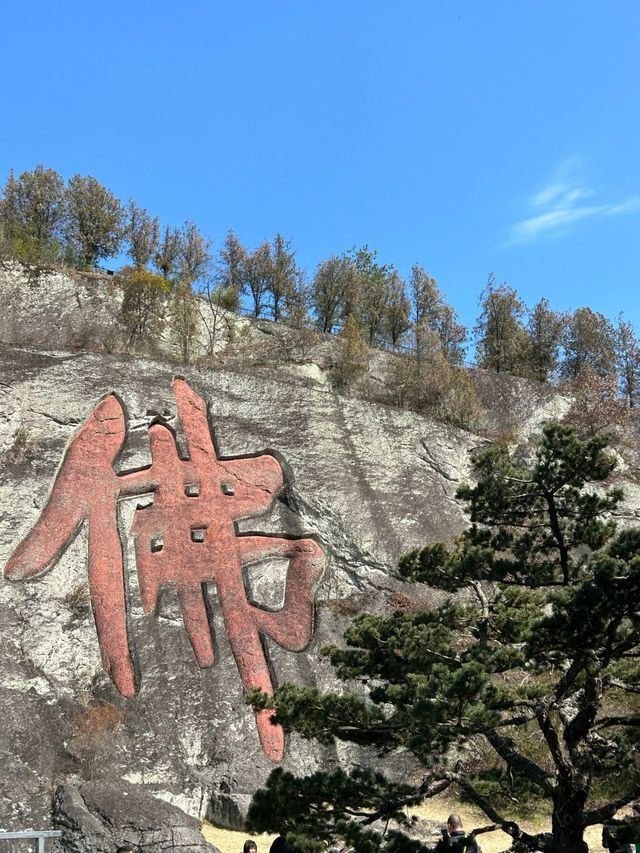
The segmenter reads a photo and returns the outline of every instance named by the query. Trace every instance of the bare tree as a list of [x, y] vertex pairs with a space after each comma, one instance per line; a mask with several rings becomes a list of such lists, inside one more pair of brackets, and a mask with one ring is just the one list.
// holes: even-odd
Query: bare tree
[[270, 243], [266, 241], [247, 257], [245, 265], [245, 287], [253, 302], [253, 313], [255, 317], [260, 317], [265, 307], [265, 300], [270, 284], [272, 273], [272, 261]]
[[574, 398], [574, 402], [566, 418], [568, 422], [575, 426], [580, 436], [590, 438], [602, 432], [609, 432], [615, 427], [625, 426], [629, 416], [629, 407], [618, 397], [616, 378], [614, 374], [600, 375], [590, 365], [584, 365], [576, 377], [567, 382], [567, 388]]
[[183, 227], [181, 233], [181, 244], [178, 263], [179, 263], [178, 273], [181, 280], [186, 281], [192, 286], [206, 275], [212, 258], [210, 250], [212, 242], [205, 238], [194, 223], [188, 221]]
[[413, 302], [413, 314], [415, 329], [425, 326], [437, 335], [440, 341], [443, 356], [453, 365], [461, 365], [464, 358], [464, 346], [467, 336], [467, 330], [459, 321], [454, 310], [445, 300], [435, 279], [428, 274], [420, 265], [415, 264], [412, 268], [410, 283], [410, 290]]
[[199, 293], [200, 298], [196, 302], [202, 325], [207, 335], [207, 355], [212, 357], [216, 354], [221, 333], [226, 326], [227, 334], [231, 334], [233, 317], [230, 322], [229, 315], [238, 311], [238, 292], [232, 284], [227, 284], [223, 281], [216, 281], [210, 277], [205, 282]]
[[159, 241], [156, 250], [153, 255], [153, 263], [156, 268], [161, 274], [165, 280], [169, 281], [177, 274], [179, 261], [182, 248], [182, 235], [180, 230], [166, 226], [162, 237]]
[[187, 365], [191, 363], [197, 344], [199, 331], [197, 298], [187, 278], [181, 278], [174, 287], [171, 300], [171, 335], [175, 342], [182, 362]]

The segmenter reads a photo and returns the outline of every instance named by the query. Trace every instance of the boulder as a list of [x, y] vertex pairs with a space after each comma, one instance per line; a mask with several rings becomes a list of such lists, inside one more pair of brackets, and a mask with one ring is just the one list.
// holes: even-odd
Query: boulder
[[189, 816], [177, 807], [156, 799], [138, 787], [125, 783], [93, 782], [80, 785], [63, 785], [56, 790], [53, 802], [53, 827], [63, 831], [62, 839], [55, 844], [66, 853], [118, 853], [128, 851], [139, 853], [219, 853], [218, 849], [206, 841], [201, 832], [199, 821]]

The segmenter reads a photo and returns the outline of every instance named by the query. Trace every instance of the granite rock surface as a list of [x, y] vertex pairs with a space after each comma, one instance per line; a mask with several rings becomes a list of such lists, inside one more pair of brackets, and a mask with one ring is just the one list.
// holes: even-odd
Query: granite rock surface
[[[319, 652], [323, 645], [340, 642], [349, 618], [362, 609], [385, 613], [438, 603], [433, 590], [403, 584], [396, 575], [397, 559], [410, 548], [459, 535], [467, 523], [455, 489], [470, 478], [472, 455], [487, 445], [487, 439], [413, 413], [333, 393], [321, 362], [264, 372], [174, 366], [162, 360], [68, 349], [72, 340], [63, 317], [54, 317], [56, 303], [73, 313], [68, 284], [57, 277], [44, 297], [47, 311], [26, 304], [12, 323], [4, 316], [0, 327], [0, 437], [0, 566], [4, 566], [41, 515], [67, 448], [101, 399], [115, 391], [127, 414], [127, 441], [115, 465], [119, 473], [146, 468], [152, 461], [147, 429], [158, 421], [174, 431], [179, 446], [185, 446], [171, 384], [178, 372], [208, 404], [210, 424], [221, 456], [246, 456], [268, 451], [282, 461], [286, 484], [267, 513], [239, 522], [239, 532], [315, 538], [325, 551], [326, 567], [315, 592], [315, 619], [312, 640], [303, 652], [292, 652], [265, 638], [264, 644], [274, 683], [292, 682], [328, 688], [334, 686], [332, 671]], [[28, 581], [0, 580], [0, 754], [0, 828], [15, 829], [50, 826], [52, 793], [61, 786], [55, 814], [77, 814], [88, 825], [101, 811], [91, 798], [126, 789], [179, 808], [191, 816], [239, 828], [254, 789], [263, 784], [274, 765], [262, 749], [227, 638], [215, 586], [206, 586], [207, 610], [214, 639], [215, 665], [202, 669], [197, 664], [184, 625], [176, 590], [165, 586], [155, 613], [143, 611], [137, 580], [132, 527], [137, 505], [125, 499], [117, 507], [124, 561], [128, 633], [139, 684], [136, 697], [123, 697], [104, 670], [88, 591], [86, 523], [47, 571]], [[548, 387], [476, 371], [476, 388], [495, 433], [517, 428], [519, 441], [526, 445], [545, 420], [564, 416], [570, 401]], [[282, 764], [297, 773], [374, 760], [373, 756], [344, 744], [329, 748], [289, 736]], [[249, 566], [242, 577], [248, 600], [267, 610], [278, 610], [284, 602], [286, 564], [273, 558]], [[627, 499], [620, 515], [635, 519], [639, 511], [638, 461], [633, 452], [621, 463]], [[109, 326], [108, 308], [90, 286], [77, 305], [84, 319]], [[389, 764], [389, 771], [408, 779], [415, 770], [409, 759], [397, 755]], [[16, 345], [31, 316], [31, 346]], [[118, 840], [105, 833], [105, 852]], [[19, 298], [39, 302], [29, 290]]]

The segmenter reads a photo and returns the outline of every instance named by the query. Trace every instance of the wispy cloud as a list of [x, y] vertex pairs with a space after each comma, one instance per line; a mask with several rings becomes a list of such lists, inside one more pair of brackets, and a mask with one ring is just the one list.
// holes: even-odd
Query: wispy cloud
[[625, 215], [640, 211], [640, 195], [632, 196], [617, 202], [598, 199], [596, 193], [581, 181], [569, 178], [568, 174], [574, 170], [577, 161], [566, 161], [557, 171], [554, 179], [532, 195], [528, 202], [530, 215], [514, 223], [505, 242], [505, 246], [532, 242], [539, 239], [559, 236], [567, 232], [578, 223], [585, 220]]

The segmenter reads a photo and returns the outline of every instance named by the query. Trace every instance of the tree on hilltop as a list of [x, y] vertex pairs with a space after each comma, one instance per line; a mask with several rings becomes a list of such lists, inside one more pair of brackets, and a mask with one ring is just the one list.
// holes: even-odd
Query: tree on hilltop
[[153, 255], [152, 260], [154, 266], [166, 281], [170, 281], [177, 274], [182, 248], [182, 234], [180, 229], [166, 226]]
[[527, 334], [522, 324], [525, 308], [516, 291], [505, 283], [497, 285], [494, 276], [490, 275], [480, 301], [481, 313], [474, 330], [476, 339], [477, 361], [480, 367], [497, 372], [517, 373], [521, 370], [528, 348]]
[[244, 288], [245, 276], [245, 267], [247, 259], [247, 251], [235, 233], [230, 229], [219, 252], [219, 258], [217, 274], [217, 282], [222, 292], [226, 294], [225, 301], [229, 310], [237, 311], [240, 304], [240, 296]]
[[359, 323], [369, 345], [372, 346], [377, 342], [383, 327], [390, 297], [389, 280], [394, 271], [392, 266], [377, 263], [377, 251], [369, 249], [368, 245], [351, 249], [348, 254], [358, 273], [351, 283], [353, 289], [347, 292], [344, 306], [345, 318], [350, 315]]
[[39, 165], [33, 170], [22, 172], [18, 178], [11, 172], [5, 184], [0, 202], [0, 221], [6, 240], [15, 256], [21, 260], [37, 262], [55, 260], [60, 252], [62, 237], [61, 231], [64, 217], [64, 181], [55, 170]]
[[145, 209], [140, 207], [133, 199], [128, 202], [125, 212], [125, 217], [123, 231], [124, 237], [128, 247], [128, 253], [137, 269], [142, 269], [148, 265], [158, 250], [159, 236], [159, 221], [157, 217], [152, 218]]
[[[250, 831], [284, 831], [304, 850], [321, 850], [320, 841], [340, 835], [360, 853], [417, 853], [425, 848], [402, 831], [383, 834], [370, 828], [378, 820], [394, 819], [407, 828], [406, 809], [453, 786], [512, 837], [512, 850], [552, 853], [585, 853], [584, 829], [604, 822], [640, 795], [639, 707], [640, 679], [640, 529], [617, 530], [611, 515], [623, 497], [617, 489], [605, 490], [616, 464], [601, 435], [582, 442], [568, 425], [547, 425], [532, 458], [523, 458], [498, 445], [475, 461], [476, 484], [458, 489], [472, 522], [470, 528], [450, 544], [437, 543], [412, 551], [400, 560], [399, 571], [406, 580], [428, 584], [447, 596], [443, 604], [431, 610], [382, 616], [362, 612], [345, 632], [346, 648], [323, 649], [341, 680], [361, 685], [357, 692], [328, 693], [284, 684], [272, 698], [256, 691], [249, 697], [255, 708], [275, 708], [274, 722], [327, 745], [339, 740], [373, 748], [384, 754], [399, 750], [412, 752], [425, 770], [418, 784], [396, 784], [370, 769], [336, 770], [298, 778], [277, 768], [254, 798], [247, 818]], [[513, 819], [513, 788], [546, 801], [552, 814], [548, 831], [530, 834]], [[490, 749], [511, 785], [509, 796], [501, 795], [478, 770], [473, 748]]]
[[344, 318], [348, 292], [355, 291], [358, 272], [351, 258], [335, 255], [319, 263], [311, 285], [311, 304], [318, 328], [325, 333], [332, 333]]
[[435, 279], [428, 274], [420, 265], [416, 264], [412, 267], [410, 285], [413, 303], [414, 326], [416, 339], [416, 348], [420, 345], [419, 336], [426, 328], [438, 336], [443, 355], [451, 365], [460, 366], [464, 359], [464, 346], [467, 336], [467, 331], [459, 321], [454, 310], [445, 300]]
[[640, 342], [631, 323], [625, 319], [621, 312], [615, 331], [615, 347], [620, 389], [627, 401], [629, 407], [633, 408], [637, 406], [640, 399]]
[[182, 227], [178, 262], [177, 277], [183, 282], [187, 282], [191, 288], [207, 275], [212, 260], [211, 249], [211, 242], [199, 230], [196, 224], [192, 222], [188, 222]]
[[281, 234], [277, 233], [272, 243], [271, 269], [267, 287], [267, 291], [271, 298], [271, 306], [274, 322], [281, 322], [287, 307], [287, 303], [291, 301], [297, 287], [298, 277], [298, 271], [295, 261], [295, 253], [291, 249], [291, 241], [285, 239]]
[[560, 348], [565, 327], [566, 319], [562, 314], [552, 310], [547, 299], [543, 297], [529, 313], [527, 326], [528, 346], [523, 373], [528, 376], [541, 382], [548, 382], [557, 375], [560, 362]]
[[266, 306], [266, 300], [269, 290], [272, 272], [272, 260], [270, 243], [266, 241], [247, 256], [245, 263], [244, 285], [253, 303], [253, 316], [257, 318], [261, 316]]
[[614, 374], [616, 366], [615, 339], [613, 327], [604, 315], [589, 308], [583, 307], [578, 309], [569, 317], [563, 339], [564, 357], [562, 367], [562, 372], [565, 379], [575, 379], [584, 367], [588, 367], [600, 376]]
[[385, 337], [395, 351], [411, 327], [410, 315], [411, 307], [406, 290], [406, 283], [395, 270], [392, 270], [388, 277], [387, 289], [388, 293], [386, 309], [384, 317], [384, 327]]
[[119, 200], [93, 177], [76, 175], [69, 180], [65, 195], [66, 206], [65, 229], [65, 237], [72, 256], [84, 268], [94, 267], [99, 260], [116, 255], [120, 249], [123, 236], [123, 210]]

